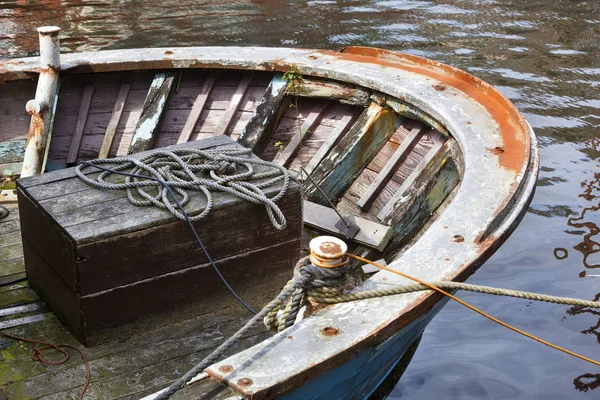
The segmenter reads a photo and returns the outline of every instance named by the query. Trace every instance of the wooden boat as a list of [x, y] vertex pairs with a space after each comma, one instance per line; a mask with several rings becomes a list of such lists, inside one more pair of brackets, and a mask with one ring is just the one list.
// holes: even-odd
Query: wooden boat
[[[372, 259], [384, 259], [389, 266], [425, 280], [465, 280], [506, 240], [522, 218], [533, 195], [539, 160], [534, 132], [512, 104], [493, 87], [470, 75], [441, 63], [401, 53], [366, 47], [349, 47], [341, 51], [248, 47], [211, 47], [116, 50], [56, 56], [57, 30], [42, 30], [42, 56], [0, 61], [0, 165], [5, 180], [2, 196], [12, 214], [0, 222], [0, 329], [22, 336], [73, 344], [77, 342], [28, 286], [24, 271], [17, 205], [11, 185], [15, 176], [65, 168], [83, 160], [117, 156], [223, 134], [253, 149], [257, 155], [297, 171], [303, 166], [343, 214], [355, 216], [362, 229], [349, 244], [351, 251]], [[237, 345], [234, 354], [212, 365], [173, 398], [220, 398], [351, 399], [368, 398], [395, 367], [410, 358], [410, 348], [447, 300], [432, 292], [419, 292], [327, 306], [279, 334], [254, 332]], [[88, 392], [90, 398], [150, 398], [190, 368], [249, 317], [240, 309], [232, 307], [199, 316], [188, 310], [183, 322], [164, 324], [156, 317], [141, 331], [118, 330], [116, 341], [84, 349], [91, 363], [92, 379]], [[50, 369], [32, 362], [21, 344], [1, 339], [0, 382], [12, 398], [69, 398], [78, 396], [85, 371], [76, 359]], [[341, 235], [334, 225], [336, 217], [316, 189], [306, 182], [304, 225], [319, 232]], [[368, 276], [355, 292], [407, 282], [402, 278], [382, 271]], [[274, 287], [249, 294], [251, 304], [264, 304], [291, 275], [291, 269], [271, 278]], [[292, 85], [281, 75], [292, 71]]]

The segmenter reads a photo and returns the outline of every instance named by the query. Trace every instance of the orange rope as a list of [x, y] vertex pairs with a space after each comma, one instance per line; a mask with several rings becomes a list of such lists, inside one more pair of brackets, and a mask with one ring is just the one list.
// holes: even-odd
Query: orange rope
[[600, 367], [600, 362], [584, 356], [544, 340], [510, 325], [484, 312], [462, 300], [443, 290], [417, 278], [395, 270], [386, 267], [374, 262], [353, 254], [347, 253], [347, 255], [362, 262], [368, 263], [381, 269], [395, 274], [419, 283], [452, 299], [475, 312], [511, 330], [536, 341], [552, 348], [593, 364]]
[[[35, 348], [31, 356], [32, 360], [41, 362], [48, 365], [57, 365], [64, 364], [69, 358], [69, 354], [62, 348], [70, 348], [78, 352], [81, 356], [84, 362], [86, 368], [87, 374], [85, 383], [79, 397], [80, 400], [82, 399], [89, 385], [91, 377], [91, 373], [88, 361], [82, 350], [74, 346], [66, 344], [57, 344], [15, 336], [0, 331], [0, 335], [4, 336], [11, 339], [31, 343], [44, 345], [45, 347]], [[55, 362], [47, 360], [43, 358], [42, 351], [50, 348], [52, 348], [65, 355], [63, 359]]]

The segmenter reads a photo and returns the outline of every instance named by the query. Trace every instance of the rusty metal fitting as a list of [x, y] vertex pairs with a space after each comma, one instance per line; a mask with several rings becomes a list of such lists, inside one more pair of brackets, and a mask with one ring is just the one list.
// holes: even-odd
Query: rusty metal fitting
[[30, 115], [39, 114], [47, 110], [48, 109], [48, 105], [46, 102], [42, 101], [38, 101], [34, 99], [30, 100], [26, 103], [26, 110]]
[[309, 244], [310, 253], [310, 260], [313, 265], [326, 268], [333, 268], [347, 264], [348, 260], [346, 256], [347, 250], [347, 246], [345, 242], [335, 237], [329, 236], [320, 236], [311, 240]]

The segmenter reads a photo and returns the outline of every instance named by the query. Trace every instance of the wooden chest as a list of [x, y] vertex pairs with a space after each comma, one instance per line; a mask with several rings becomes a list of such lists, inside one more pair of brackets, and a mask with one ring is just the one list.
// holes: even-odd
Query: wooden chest
[[[26, 271], [31, 286], [82, 343], [87, 343], [90, 335], [101, 330], [133, 321], [140, 317], [177, 309], [192, 302], [197, 313], [213, 312], [225, 304], [232, 305], [235, 301], [210, 265], [187, 223], [156, 207], [137, 207], [128, 202], [125, 191], [100, 189], [89, 186], [76, 176], [72, 168], [18, 180], [18, 195]], [[287, 219], [287, 227], [281, 231], [272, 226], [264, 207], [221, 192], [213, 193], [214, 205], [210, 215], [194, 224], [209, 253], [234, 289], [256, 307], [260, 307], [267, 299], [256, 294], [272, 288], [274, 276], [281, 276], [277, 286], [285, 282], [299, 256], [302, 225], [301, 197], [298, 183], [293, 179], [289, 189], [277, 203]], [[223, 146], [240, 146], [224, 136], [169, 147], [213, 148]], [[192, 214], [205, 207], [205, 197], [192, 192], [193, 197], [186, 209]], [[272, 197], [281, 188], [278, 183], [265, 190]], [[145, 152], [134, 155], [139, 159]]]

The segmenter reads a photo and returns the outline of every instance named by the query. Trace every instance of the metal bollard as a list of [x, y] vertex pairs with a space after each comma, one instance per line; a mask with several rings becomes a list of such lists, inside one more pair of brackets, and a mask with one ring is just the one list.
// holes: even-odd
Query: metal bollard
[[60, 67], [59, 27], [48, 26], [38, 28], [40, 47], [40, 60], [41, 68], [36, 91], [35, 99], [28, 101], [26, 105], [27, 112], [32, 115], [21, 173], [21, 177], [41, 174], [47, 146], [53, 107], [57, 90]]

